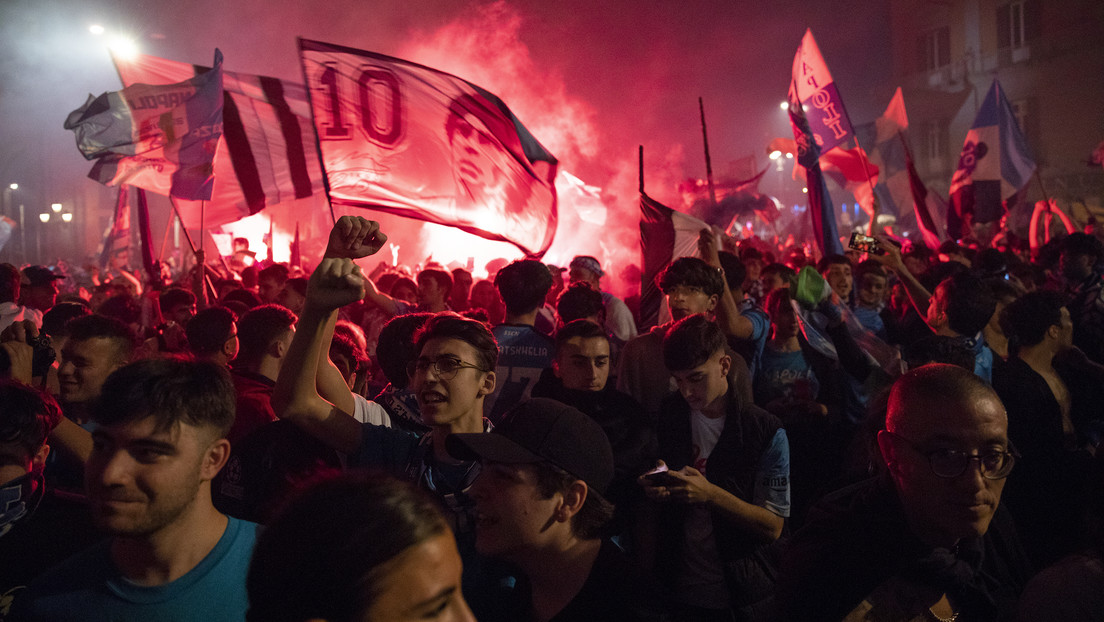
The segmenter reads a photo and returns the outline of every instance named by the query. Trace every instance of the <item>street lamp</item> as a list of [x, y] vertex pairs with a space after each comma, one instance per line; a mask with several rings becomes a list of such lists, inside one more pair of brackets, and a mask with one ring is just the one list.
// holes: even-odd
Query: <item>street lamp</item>
[[67, 223], [71, 222], [73, 218], [73, 214], [68, 212], [61, 214], [61, 219], [62, 217], [63, 222]]
[[51, 206], [51, 210], [55, 213], [60, 213], [63, 207], [61, 203], [52, 203]]
[[10, 215], [13, 210], [13, 192], [19, 189], [19, 184], [12, 182], [4, 189], [3, 196], [4, 196], [3, 211], [3, 215]]
[[48, 213], [41, 213], [40, 212], [39, 217], [42, 223], [48, 223], [51, 215]]

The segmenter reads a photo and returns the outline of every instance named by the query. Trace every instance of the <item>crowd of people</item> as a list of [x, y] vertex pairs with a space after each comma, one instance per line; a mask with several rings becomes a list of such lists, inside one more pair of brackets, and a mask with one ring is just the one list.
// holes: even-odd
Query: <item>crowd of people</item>
[[388, 241], [376, 222], [346, 215], [337, 221], [319, 263], [301, 275], [281, 264], [236, 263], [234, 274], [209, 281], [200, 270], [169, 287], [124, 274], [58, 295], [67, 276], [44, 266], [0, 268], [0, 620], [509, 621], [1100, 620], [1104, 615], [1104, 474], [1095, 452], [1104, 430], [1104, 244], [1092, 234], [1076, 232], [1035, 249], [948, 242], [937, 250], [879, 237], [880, 251], [824, 256], [814, 263], [803, 253], [701, 231], [696, 256], [675, 258], [655, 280], [667, 301], [658, 326], [639, 325], [639, 297], [620, 299], [601, 288], [607, 267], [594, 256], [575, 256], [566, 268], [527, 258], [495, 266], [488, 280], [433, 264], [409, 276], [381, 264], [368, 275], [357, 264]]

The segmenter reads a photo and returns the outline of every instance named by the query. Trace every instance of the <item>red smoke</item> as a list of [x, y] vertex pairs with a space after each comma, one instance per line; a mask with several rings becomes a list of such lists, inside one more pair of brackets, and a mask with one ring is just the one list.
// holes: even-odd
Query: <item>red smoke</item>
[[[416, 32], [397, 55], [402, 58], [457, 75], [495, 93], [560, 161], [557, 183], [559, 219], [555, 241], [543, 261], [565, 267], [575, 254], [597, 256], [608, 275], [602, 286], [618, 294], [636, 290], [638, 282], [626, 282], [619, 274], [631, 264], [639, 263], [638, 169], [635, 145], [608, 145], [591, 105], [568, 92], [563, 76], [536, 63], [519, 35], [524, 22], [518, 10], [499, 0], [431, 32]], [[485, 240], [452, 228], [375, 213], [396, 246], [398, 262], [417, 268], [431, 260], [447, 265], [473, 268], [477, 277], [486, 276], [485, 264], [494, 258], [517, 259], [522, 255], [513, 245]], [[682, 149], [677, 147], [662, 155], [649, 154], [649, 187], [673, 188], [677, 175], [661, 175], [656, 171], [681, 170]], [[582, 180], [571, 173], [584, 168], [609, 171], [606, 180]]]

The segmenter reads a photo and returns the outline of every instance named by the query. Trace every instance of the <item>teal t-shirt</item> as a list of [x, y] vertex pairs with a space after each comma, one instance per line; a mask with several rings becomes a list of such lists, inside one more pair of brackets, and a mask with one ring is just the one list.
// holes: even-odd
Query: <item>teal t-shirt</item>
[[761, 356], [759, 373], [755, 379], [755, 404], [763, 405], [779, 398], [790, 400], [816, 400], [819, 389], [819, 381], [801, 350], [786, 352], [765, 348]]
[[176, 580], [160, 586], [141, 586], [124, 578], [111, 560], [108, 539], [64, 562], [31, 585], [26, 596], [19, 599], [12, 617], [17, 620], [60, 622], [71, 621], [102, 622], [177, 622], [192, 621], [215, 622], [243, 622], [248, 606], [246, 577], [257, 534], [257, 525], [231, 517], [220, 540], [208, 555], [188, 573]]

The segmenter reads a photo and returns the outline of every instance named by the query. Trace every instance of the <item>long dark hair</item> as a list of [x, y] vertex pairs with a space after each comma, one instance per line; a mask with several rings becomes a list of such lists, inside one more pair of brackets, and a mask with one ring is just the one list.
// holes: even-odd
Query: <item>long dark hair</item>
[[449, 530], [434, 502], [411, 485], [378, 472], [353, 471], [320, 479], [304, 488], [288, 502], [258, 538], [247, 578], [250, 605], [247, 615], [248, 622], [296, 622], [316, 618], [339, 622], [360, 620], [378, 596], [378, 589], [389, 562], [408, 549]]

